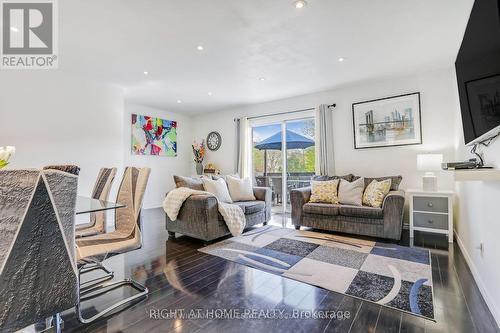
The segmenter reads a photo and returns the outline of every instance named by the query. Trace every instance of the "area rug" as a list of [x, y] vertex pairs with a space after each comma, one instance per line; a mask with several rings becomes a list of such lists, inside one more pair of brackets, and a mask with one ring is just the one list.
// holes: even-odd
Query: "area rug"
[[337, 292], [423, 317], [434, 321], [433, 289], [430, 251], [423, 249], [406, 247], [378, 242], [317, 232], [296, 230], [269, 226], [265, 226], [247, 232], [241, 235], [202, 248], [198, 251], [224, 258], [238, 263]]

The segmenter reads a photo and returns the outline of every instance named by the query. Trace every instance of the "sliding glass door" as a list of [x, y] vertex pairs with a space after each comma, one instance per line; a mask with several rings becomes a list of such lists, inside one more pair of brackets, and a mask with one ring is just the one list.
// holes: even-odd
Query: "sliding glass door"
[[273, 213], [283, 213], [283, 170], [285, 170], [283, 166], [282, 141], [282, 123], [275, 123], [273, 124], [265, 124], [256, 126], [252, 128], [252, 155], [253, 173], [255, 180], [257, 186], [263, 186], [272, 188], [272, 201], [273, 205], [272, 210]]
[[[295, 188], [300, 188], [310, 186], [311, 177], [315, 174], [315, 144], [314, 140], [315, 134], [314, 118], [308, 118], [306, 119], [287, 121], [285, 123], [287, 133], [286, 160], [286, 173], [287, 191], [288, 197], [291, 190]], [[290, 206], [287, 206], [287, 212], [290, 212]]]
[[252, 129], [252, 150], [251, 154], [252, 164], [252, 172], [257, 186], [265, 186], [272, 188], [273, 214], [282, 216], [285, 224], [288, 219], [290, 208], [290, 191], [295, 188], [309, 186], [311, 177], [315, 173], [314, 124], [314, 119], [311, 112], [299, 114], [291, 114], [278, 117], [263, 118], [251, 123]]

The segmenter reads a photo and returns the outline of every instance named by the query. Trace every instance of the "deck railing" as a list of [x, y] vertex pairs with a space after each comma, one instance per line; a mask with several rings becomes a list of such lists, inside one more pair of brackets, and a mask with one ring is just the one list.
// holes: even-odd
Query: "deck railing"
[[[268, 173], [265, 175], [256, 175], [255, 178], [257, 186], [271, 187], [273, 192], [273, 204], [282, 204], [283, 199], [282, 173], [275, 173]], [[312, 172], [292, 172], [287, 174], [287, 187], [286, 200], [289, 204], [289, 191], [295, 188], [300, 188], [310, 186], [310, 181], [314, 173]]]

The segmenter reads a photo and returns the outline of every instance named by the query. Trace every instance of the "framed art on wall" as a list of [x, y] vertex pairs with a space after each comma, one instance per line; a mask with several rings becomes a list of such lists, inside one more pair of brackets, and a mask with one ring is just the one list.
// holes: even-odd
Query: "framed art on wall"
[[397, 146], [422, 144], [421, 112], [420, 107], [420, 92], [395, 96], [356, 103], [352, 104], [355, 149], [373, 148]]
[[177, 156], [177, 122], [154, 117], [132, 114], [131, 117], [131, 131], [132, 135], [131, 150], [132, 154], [137, 155]]

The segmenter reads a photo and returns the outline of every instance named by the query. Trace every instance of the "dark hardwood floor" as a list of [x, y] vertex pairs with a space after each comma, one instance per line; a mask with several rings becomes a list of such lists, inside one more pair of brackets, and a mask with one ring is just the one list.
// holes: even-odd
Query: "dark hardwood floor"
[[[470, 271], [457, 245], [448, 245], [446, 237], [416, 232], [414, 245], [430, 248], [432, 252], [432, 269], [434, 288], [436, 322], [425, 319], [265, 272], [196, 251], [204, 243], [187, 237], [168, 239], [164, 226], [164, 214], [159, 208], [143, 211], [143, 247], [139, 250], [111, 258], [104, 263], [114, 271], [116, 278], [132, 277], [147, 286], [150, 292], [147, 298], [121, 311], [89, 325], [81, 325], [73, 312], [64, 314], [64, 332], [306, 332], [453, 332], [479, 333], [499, 331], [473, 279]], [[183, 309], [186, 316], [193, 310], [216, 317], [219, 309], [236, 309], [273, 310], [277, 313], [290, 314], [298, 310], [335, 311], [337, 318], [246, 319], [182, 318], [167, 319], [177, 309]], [[89, 316], [113, 303], [121, 297], [135, 293], [132, 288], [122, 288], [83, 303], [84, 315]], [[408, 230], [404, 230], [404, 236], [400, 244], [409, 245]], [[277, 225], [282, 221], [272, 221]]]

